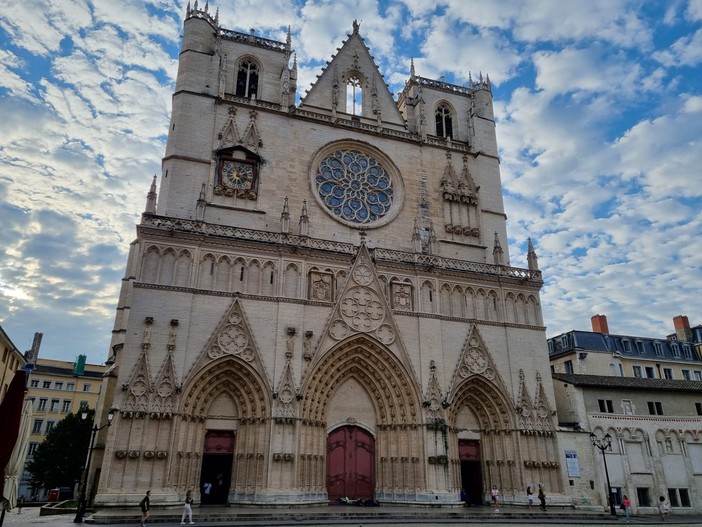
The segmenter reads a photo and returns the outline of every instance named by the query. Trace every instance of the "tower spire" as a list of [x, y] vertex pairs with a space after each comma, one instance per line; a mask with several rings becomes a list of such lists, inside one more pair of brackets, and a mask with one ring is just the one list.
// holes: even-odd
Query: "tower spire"
[[281, 233], [285, 234], [289, 234], [290, 224], [290, 214], [289, 210], [288, 197], [286, 196], [284, 201], [283, 210], [281, 214]]
[[154, 175], [147, 197], [146, 204], [144, 212], [146, 214], [156, 214], [156, 202], [157, 198], [156, 185], [156, 180], [157, 176]]
[[494, 236], [494, 240], [493, 257], [495, 265], [503, 265], [503, 252], [497, 232], [495, 232]]
[[531, 238], [529, 236], [528, 241], [528, 253], [527, 258], [528, 266], [529, 270], [535, 271], [539, 271], [537, 256], [533, 246]]
[[302, 210], [301, 215], [299, 221], [299, 232], [300, 236], [308, 236], [309, 232], [309, 220], [307, 204], [307, 200], [303, 200]]

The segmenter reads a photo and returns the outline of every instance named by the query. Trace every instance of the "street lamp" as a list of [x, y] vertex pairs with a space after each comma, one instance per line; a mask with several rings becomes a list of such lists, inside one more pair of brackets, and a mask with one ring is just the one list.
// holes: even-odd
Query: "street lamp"
[[[99, 427], [95, 424], [93, 425], [90, 445], [85, 466], [77, 511], [74, 521], [76, 523], [82, 523], [85, 513], [87, 504], [86, 493], [86, 489], [88, 482], [91, 458], [97, 433], [99, 431], [110, 426], [114, 417], [114, 409], [111, 408], [108, 412], [107, 417], [107, 423]], [[87, 419], [88, 413], [88, 407], [83, 407], [81, 414], [81, 419], [83, 420]]]
[[590, 433], [590, 439], [593, 446], [597, 448], [602, 452], [604, 465], [607, 484], [607, 491], [611, 515], [616, 516], [616, 511], [608, 472], [606, 455], [605, 454], [605, 450], [612, 450], [611, 444], [612, 442], [612, 437], [608, 432], [602, 438], [598, 438], [595, 433]]

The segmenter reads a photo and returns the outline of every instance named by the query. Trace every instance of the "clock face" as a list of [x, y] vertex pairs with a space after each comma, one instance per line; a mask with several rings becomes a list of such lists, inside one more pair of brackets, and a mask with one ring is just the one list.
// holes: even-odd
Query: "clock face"
[[237, 189], [243, 189], [248, 190], [252, 188], [254, 176], [253, 166], [248, 163], [236, 161], [225, 160], [222, 165], [222, 183], [227, 186]]

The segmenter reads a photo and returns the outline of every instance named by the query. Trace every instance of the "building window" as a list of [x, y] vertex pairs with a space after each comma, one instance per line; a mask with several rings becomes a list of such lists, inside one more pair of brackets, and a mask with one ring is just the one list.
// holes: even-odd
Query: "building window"
[[691, 359], [693, 358], [692, 349], [689, 344], [683, 344], [683, 353], [685, 358], [687, 359]]
[[702, 403], [698, 402], [694, 404], [696, 409], [697, 415], [702, 415]]
[[87, 383], [83, 385], [83, 392], [90, 392], [91, 390], [91, 384], [89, 383]]
[[361, 79], [355, 76], [350, 76], [347, 81], [346, 86], [346, 113], [354, 115], [362, 115], [363, 95], [362, 83]]
[[655, 378], [655, 372], [653, 367], [646, 367], [645, 369], [647, 379], [648, 378]]
[[663, 414], [662, 403], [660, 402], [654, 402], [650, 401], [648, 402], [647, 403], [650, 416], [651, 415], [665, 415]]
[[598, 401], [599, 407], [600, 412], [605, 413], [614, 413], [613, 406], [613, 402], [614, 401], [610, 400], [599, 399]]
[[59, 381], [55, 382], [54, 387], [57, 390], [63, 390], [63, 387], [64, 383], [62, 382], [57, 382]]
[[643, 507], [647, 507], [651, 506], [651, 500], [650, 495], [649, 488], [636, 487], [638, 506]]
[[240, 63], [238, 70], [236, 85], [236, 95], [242, 97], [247, 97], [256, 96], [259, 76], [259, 70], [257, 64], [250, 60], [245, 60]]
[[89, 408], [89, 406], [88, 401], [84, 400], [82, 400], [83, 401], [80, 401], [79, 407], [82, 411], [83, 408]]
[[42, 387], [45, 389], [50, 389], [51, 387], [51, 381], [43, 381]]
[[50, 412], [58, 412], [58, 409], [60, 401], [59, 399], [52, 399], [50, 408]]
[[633, 352], [632, 351], [631, 341], [630, 341], [627, 339], [623, 339], [622, 342], [624, 352], [629, 353]]
[[690, 370], [686, 369], [683, 369], [682, 372], [682, 376], [684, 380], [691, 380], [691, 374]]
[[645, 353], [644, 345], [643, 341], [637, 341], [635, 342], [638, 353], [643, 354]]
[[664, 378], [667, 379], [674, 379], [673, 372], [671, 368], [663, 368]]
[[48, 420], [46, 426], [46, 434], [50, 434], [49, 433], [53, 428], [55, 424], [55, 421], [51, 420]]
[[74, 391], [75, 389], [75, 383], [73, 382], [68, 382], [66, 386], [66, 390], [69, 391]]
[[453, 138], [452, 123], [451, 110], [446, 104], [440, 104], [437, 108], [435, 113], [436, 131], [436, 136]]
[[642, 371], [641, 366], [633, 366], [632, 368], [634, 377], [638, 378], [642, 378]]
[[39, 381], [37, 380], [31, 380], [31, 387], [34, 388], [38, 388], [39, 384]]
[[39, 400], [39, 404], [37, 410], [38, 411], [42, 411], [40, 412], [46, 411], [46, 406], [48, 399], [46, 398], [40, 398]]
[[573, 364], [571, 360], [568, 360], [564, 362], [564, 365], [565, 373], [570, 374], [574, 373], [573, 366]]
[[71, 401], [69, 400], [64, 400], [62, 404], [62, 413], [66, 413], [70, 412]]
[[33, 456], [37, 448], [40, 443], [36, 442], [30, 442], [28, 446], [27, 456]]
[[[676, 359], [681, 357], [679, 344], [675, 342], [671, 342], [671, 348], [673, 355]], [[654, 343], [654, 347], [656, 344], [660, 347], [659, 343]]]
[[694, 380], [697, 381], [702, 381], [702, 371], [698, 370], [696, 370], [693, 372], [694, 376]]
[[669, 501], [672, 507], [691, 507], [688, 489], [684, 488], [676, 489], [678, 488], [669, 488], [668, 493]]
[[35, 419], [33, 423], [32, 433], [35, 434], [40, 434], [43, 423], [43, 419]]

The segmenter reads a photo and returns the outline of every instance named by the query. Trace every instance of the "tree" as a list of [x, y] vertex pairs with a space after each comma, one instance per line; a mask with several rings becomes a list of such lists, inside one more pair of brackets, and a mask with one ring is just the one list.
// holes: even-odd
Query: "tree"
[[36, 449], [32, 458], [27, 465], [27, 469], [31, 475], [32, 487], [39, 488], [73, 487], [75, 483], [81, 479], [82, 470], [86, 459], [94, 416], [94, 410], [88, 410], [88, 416], [84, 421], [79, 414], [69, 413], [51, 429], [46, 438]]

